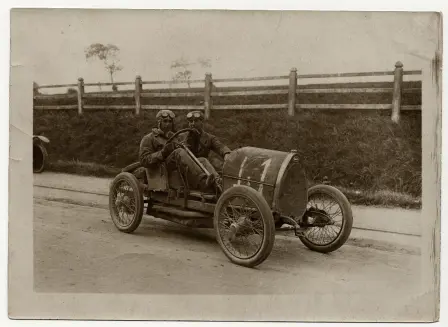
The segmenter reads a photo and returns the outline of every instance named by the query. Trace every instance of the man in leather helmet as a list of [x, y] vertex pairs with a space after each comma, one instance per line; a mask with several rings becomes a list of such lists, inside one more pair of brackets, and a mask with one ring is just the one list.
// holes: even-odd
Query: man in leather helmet
[[151, 133], [145, 135], [141, 141], [139, 154], [140, 162], [142, 166], [146, 167], [163, 162], [165, 158], [162, 154], [162, 150], [164, 147], [166, 142], [174, 133], [174, 124], [175, 114], [170, 110], [162, 110], [157, 113], [156, 117], [158, 126], [152, 129]]
[[[191, 189], [192, 188], [208, 192], [214, 190], [215, 182], [214, 178], [209, 178], [191, 158], [185, 149], [176, 146], [175, 142], [166, 143], [169, 138], [174, 134], [174, 120], [175, 116], [173, 112], [169, 110], [162, 110], [157, 113], [156, 117], [158, 122], [158, 127], [153, 129], [151, 133], [143, 137], [140, 146], [139, 156], [140, 162], [143, 167], [149, 167], [165, 162], [166, 166], [169, 171], [177, 170], [185, 176], [186, 176]], [[174, 140], [179, 142], [180, 140]]]
[[209, 133], [204, 130], [204, 116], [201, 111], [195, 110], [197, 111], [192, 111], [187, 114], [187, 120], [189, 124], [189, 128], [194, 128], [199, 132], [198, 134], [189, 132], [186, 137], [186, 143], [192, 152], [210, 173], [212, 173], [216, 180], [220, 178], [214, 166], [210, 162], [208, 158], [211, 150], [217, 154], [225, 161], [227, 156], [230, 154], [231, 150], [220, 141], [216, 136]]

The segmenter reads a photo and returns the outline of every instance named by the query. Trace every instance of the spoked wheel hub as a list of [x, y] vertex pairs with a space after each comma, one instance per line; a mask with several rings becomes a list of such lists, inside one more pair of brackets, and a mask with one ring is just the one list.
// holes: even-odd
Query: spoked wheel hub
[[330, 243], [337, 239], [342, 230], [343, 217], [341, 209], [338, 203], [332, 198], [324, 194], [316, 194], [311, 197], [306, 214], [306, 220], [305, 225], [307, 229], [304, 236], [312, 243], [319, 245], [325, 245]]
[[234, 255], [242, 259], [251, 257], [259, 251], [263, 242], [263, 235], [264, 233], [262, 219], [257, 207], [248, 199], [243, 197], [235, 196], [226, 201], [225, 206], [221, 212], [219, 226], [219, 231], [222, 237], [225, 247]]
[[311, 207], [307, 212], [307, 220], [306, 224], [309, 225], [316, 227], [324, 227], [328, 225], [333, 225], [335, 224], [335, 220], [324, 210], [319, 209], [315, 207]]
[[133, 205], [132, 200], [130, 196], [126, 194], [117, 194], [117, 197], [115, 203], [116, 207], [124, 211], [129, 214], [132, 213], [132, 209], [134, 204]]
[[133, 189], [131, 185], [129, 185], [126, 181], [122, 181], [122, 182], [118, 184], [116, 189], [115, 196], [115, 201], [116, 211], [118, 218], [119, 222], [124, 226], [125, 226], [131, 223], [133, 219], [136, 212], [136, 204], [135, 197], [133, 193]]
[[132, 232], [137, 228], [141, 221], [143, 213], [143, 196], [136, 177], [131, 174], [126, 172], [127, 173], [122, 173], [117, 176], [112, 183], [110, 188], [109, 203], [111, 217], [116, 227], [123, 232]]
[[312, 250], [324, 253], [332, 252], [339, 248], [345, 243], [349, 236], [352, 228], [353, 218], [350, 204], [344, 194], [334, 187], [327, 185], [315, 185], [309, 189], [307, 208], [302, 221], [301, 225], [304, 231], [300, 238], [305, 245]]
[[258, 265], [266, 259], [271, 251], [275, 240], [275, 233], [274, 220], [270, 209], [266, 201], [261, 194], [254, 189], [247, 186], [239, 186], [232, 187], [225, 191], [219, 199], [215, 208], [214, 219], [214, 223], [217, 239], [227, 257], [233, 262], [240, 265], [251, 267]]
[[227, 240], [230, 242], [234, 241], [237, 235], [241, 236], [243, 230], [244, 233], [244, 229], [250, 227], [251, 222], [249, 221], [247, 216], [243, 215], [238, 218], [237, 221], [230, 224], [229, 231], [227, 235]]

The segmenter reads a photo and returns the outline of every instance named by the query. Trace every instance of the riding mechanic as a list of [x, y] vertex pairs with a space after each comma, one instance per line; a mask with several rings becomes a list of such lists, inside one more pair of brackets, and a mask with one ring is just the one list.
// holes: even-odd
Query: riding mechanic
[[185, 141], [189, 148], [202, 164], [215, 178], [219, 184], [221, 179], [214, 166], [210, 162], [208, 158], [211, 151], [215, 152], [217, 154], [225, 161], [227, 157], [231, 152], [230, 148], [223, 144], [216, 136], [209, 133], [204, 130], [204, 114], [200, 111], [196, 110], [188, 113], [186, 117], [190, 128], [198, 130], [198, 133], [193, 133], [189, 132], [186, 137]]

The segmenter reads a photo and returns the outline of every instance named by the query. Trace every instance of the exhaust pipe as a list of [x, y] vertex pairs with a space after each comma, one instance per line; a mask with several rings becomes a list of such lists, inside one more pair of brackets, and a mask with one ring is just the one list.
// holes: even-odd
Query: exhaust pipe
[[206, 218], [211, 219], [213, 216], [203, 213], [195, 211], [190, 210], [180, 209], [158, 205], [153, 205], [151, 208], [151, 212], [155, 212], [156, 213], [158, 212], [167, 214], [187, 219], [202, 219]]

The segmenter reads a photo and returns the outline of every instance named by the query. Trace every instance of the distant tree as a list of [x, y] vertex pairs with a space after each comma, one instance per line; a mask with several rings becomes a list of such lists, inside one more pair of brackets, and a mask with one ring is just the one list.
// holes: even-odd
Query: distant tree
[[211, 67], [211, 63], [210, 59], [202, 58], [198, 58], [197, 62], [203, 67], [211, 68], [209, 67]]
[[172, 62], [171, 66], [171, 70], [172, 69], [176, 70], [175, 74], [173, 77], [173, 81], [186, 81], [189, 88], [190, 86], [190, 80], [192, 75], [192, 71], [187, 68], [192, 65], [188, 61], [188, 60], [183, 57], [180, 58]]
[[186, 81], [188, 86], [189, 89], [190, 87], [190, 81], [192, 73], [192, 71], [187, 69], [186, 69], [176, 73], [173, 78], [174, 81]]
[[72, 88], [68, 88], [67, 90], [67, 94], [76, 94], [78, 93], [77, 89]]
[[115, 73], [122, 70], [123, 66], [119, 65], [119, 55], [120, 49], [116, 45], [110, 44], [104, 45], [100, 43], [95, 43], [87, 47], [85, 51], [85, 56], [87, 60], [92, 59], [97, 59], [103, 62], [106, 70], [107, 70], [110, 76], [111, 83], [113, 84], [114, 80], [113, 78]]
[[173, 81], [185, 81], [190, 89], [190, 82], [192, 75], [192, 70], [188, 68], [195, 65], [199, 65], [202, 67], [211, 67], [210, 60], [202, 58], [198, 58], [198, 60], [194, 62], [188, 61], [186, 58], [182, 57], [178, 59], [173, 61], [171, 65], [171, 69], [175, 70], [175, 73], [173, 77]]

